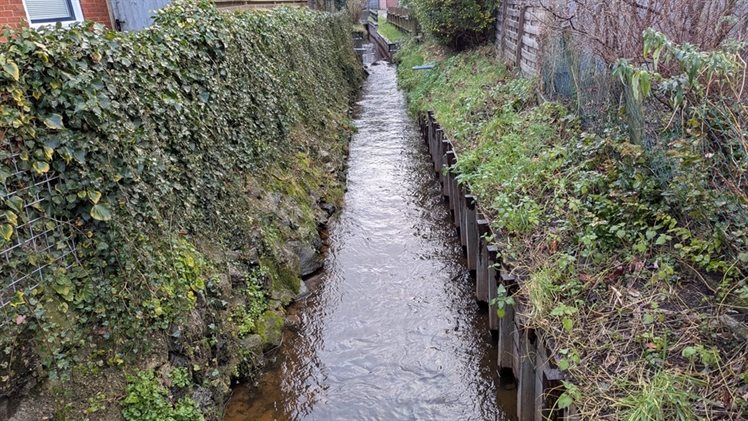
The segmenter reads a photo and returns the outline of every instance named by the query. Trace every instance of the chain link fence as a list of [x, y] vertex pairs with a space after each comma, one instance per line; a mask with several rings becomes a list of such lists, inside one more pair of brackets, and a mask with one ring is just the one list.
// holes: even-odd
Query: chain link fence
[[565, 103], [581, 117], [587, 127], [605, 123], [605, 113], [621, 100], [622, 86], [614, 81], [609, 67], [604, 60], [593, 52], [580, 47], [581, 43], [573, 33], [560, 30], [550, 30], [545, 33], [542, 39], [538, 63], [538, 75], [542, 93], [546, 99]]
[[66, 271], [78, 263], [74, 234], [75, 228], [71, 222], [58, 220], [53, 214], [51, 198], [56, 185], [60, 180], [60, 175], [52, 170], [42, 174], [35, 174], [30, 168], [29, 158], [11, 150], [12, 151], [3, 151], [2, 166], [13, 171], [0, 185], [0, 203], [4, 204], [7, 210], [0, 214], [0, 225], [4, 230], [4, 234], [0, 240], [0, 278], [3, 282], [0, 286], [0, 325], [8, 322], [8, 307], [13, 305], [15, 300], [20, 300], [19, 293], [33, 289], [41, 284], [54, 279], [62, 271]]

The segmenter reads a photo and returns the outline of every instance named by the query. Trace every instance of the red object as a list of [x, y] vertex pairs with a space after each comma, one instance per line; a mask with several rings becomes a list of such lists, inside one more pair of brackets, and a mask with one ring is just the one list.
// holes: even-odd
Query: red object
[[0, 0], [0, 25], [18, 26], [27, 25], [27, 15], [22, 0]]
[[108, 5], [106, 0], [80, 0], [81, 6], [85, 20], [89, 20], [104, 24], [108, 27], [112, 27]]
[[[0, 26], [8, 25], [13, 27], [24, 26], [29, 26], [28, 17], [23, 0], [0, 0]], [[107, 0], [76, 0], [79, 1], [84, 20], [89, 20], [101, 23], [108, 27], [112, 27]]]
[[379, 0], [380, 11], [381, 10], [389, 9], [391, 7], [399, 7], [399, 0]]

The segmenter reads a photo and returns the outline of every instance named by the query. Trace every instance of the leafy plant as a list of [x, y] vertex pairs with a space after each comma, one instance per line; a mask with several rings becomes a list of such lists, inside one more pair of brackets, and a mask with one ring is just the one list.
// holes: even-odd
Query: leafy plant
[[173, 404], [168, 399], [168, 391], [158, 380], [152, 370], [142, 372], [137, 375], [128, 377], [127, 395], [122, 402], [122, 414], [124, 419], [128, 421], [191, 421], [204, 420], [203, 415], [193, 400], [186, 397]]
[[[398, 52], [400, 85], [406, 90], [412, 113], [432, 111], [456, 150], [458, 179], [468, 186], [491, 221], [504, 264], [524, 275], [513, 300], [521, 304], [524, 324], [550, 337], [561, 369], [567, 373], [583, 399], [577, 401], [567, 394], [564, 403], [574, 402], [583, 418], [596, 419], [614, 417], [641, 403], [644, 413], [648, 397], [633, 398], [625, 411], [608, 403], [644, 389], [664, 369], [698, 381], [671, 381], [675, 403], [665, 404], [664, 419], [675, 418], [692, 391], [708, 397], [692, 409], [698, 418], [727, 409], [731, 417], [746, 411], [746, 402], [720, 392], [742, 387], [742, 374], [718, 362], [741, 360], [744, 346], [726, 329], [713, 329], [724, 321], [714, 316], [731, 307], [742, 312], [746, 302], [746, 208], [745, 90], [741, 90], [745, 77], [744, 48], [727, 43], [718, 51], [699, 51], [690, 45], [678, 45], [650, 32], [643, 66], [622, 62], [616, 73], [626, 86], [626, 107], [639, 107], [646, 123], [632, 128], [628, 117], [615, 112], [592, 131], [562, 105], [537, 97], [533, 82], [518, 78], [502, 65], [491, 48], [452, 53], [428, 43], [408, 43]], [[694, 345], [683, 354], [672, 352], [677, 343], [673, 338], [693, 338]], [[412, 65], [435, 63], [429, 72], [412, 71]]]
[[577, 386], [572, 383], [568, 381], [563, 381], [564, 391], [559, 397], [557, 404], [558, 409], [564, 409], [570, 407], [573, 403], [581, 400], [582, 398], [581, 392]]
[[172, 369], [169, 375], [171, 381], [173, 385], [179, 388], [183, 388], [189, 386], [192, 382], [191, 375], [188, 368], [182, 367]]
[[719, 365], [720, 361], [719, 351], [716, 349], [708, 349], [699, 344], [699, 345], [685, 347], [682, 351], [682, 356], [693, 363], [698, 360], [699, 360], [704, 367], [714, 367]]
[[406, 35], [395, 26], [387, 21], [383, 15], [378, 15], [378, 24], [377, 31], [386, 39], [391, 43], [395, 43], [400, 42], [404, 37]]
[[[259, 256], [291, 274], [290, 262], [274, 245], [290, 239], [290, 229], [266, 238], [263, 228], [274, 222], [276, 209], [261, 212], [261, 196], [270, 189], [265, 181], [272, 169], [297, 170], [302, 164], [295, 161], [297, 154], [315, 155], [321, 148], [338, 153], [351, 131], [347, 110], [361, 80], [360, 66], [352, 49], [348, 19], [342, 15], [283, 8], [266, 12], [221, 13], [209, 0], [175, 1], [158, 13], [148, 31], [118, 33], [89, 22], [58, 28], [4, 30], [0, 54], [0, 213], [0, 248], [30, 240], [26, 233], [44, 234], [45, 247], [17, 247], [4, 258], [0, 278], [12, 281], [43, 266], [45, 282], [30, 290], [19, 284], [6, 321], [3, 325], [0, 392], [8, 396], [21, 389], [31, 373], [45, 372], [51, 380], [67, 380], [72, 369], [95, 355], [103, 361], [115, 361], [100, 353], [128, 350], [121, 360], [127, 367], [149, 350], [149, 334], [164, 335], [179, 343], [188, 316], [200, 315], [214, 327], [210, 333], [232, 347], [238, 333], [228, 318], [227, 303], [233, 298], [222, 273], [232, 266], [248, 272], [258, 263], [250, 256]], [[312, 205], [311, 188], [319, 195], [335, 181], [327, 174], [294, 196], [278, 190], [281, 199]], [[256, 284], [244, 299], [262, 309], [269, 285]], [[302, 29], [316, 27], [312, 40]], [[192, 410], [186, 403], [176, 412]], [[261, 185], [249, 194], [252, 183]], [[207, 347], [200, 352], [217, 352]]]
[[515, 303], [513, 297], [508, 294], [506, 287], [501, 283], [497, 288], [497, 296], [491, 300], [490, 305], [497, 307], [497, 315], [501, 320], [506, 314], [506, 306], [513, 306]]
[[496, 5], [496, 0], [458, 0], [454, 1], [432, 0], [410, 0], [408, 3], [415, 11], [419, 21], [425, 31], [433, 36], [441, 43], [450, 47], [460, 49], [478, 45], [488, 40], [492, 31], [495, 20], [494, 13]]
[[578, 309], [575, 307], [568, 306], [562, 303], [557, 306], [551, 310], [550, 314], [551, 316], [562, 317], [562, 324], [564, 329], [568, 332], [572, 331], [573, 325], [573, 321], [570, 317], [577, 313]]

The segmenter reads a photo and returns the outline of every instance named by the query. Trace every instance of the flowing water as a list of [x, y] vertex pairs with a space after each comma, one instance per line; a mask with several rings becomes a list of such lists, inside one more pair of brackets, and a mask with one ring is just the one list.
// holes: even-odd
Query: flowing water
[[357, 113], [358, 132], [351, 141], [345, 208], [330, 229], [330, 246], [320, 284], [306, 301], [291, 309], [302, 319], [298, 328], [286, 331], [274, 365], [261, 376], [256, 385], [239, 385], [227, 409], [226, 421], [283, 420], [511, 420], [503, 408], [513, 408], [514, 393], [500, 388], [495, 359], [496, 349], [487, 328], [487, 313], [479, 309], [473, 297], [474, 285], [465, 268], [459, 241], [448, 218], [449, 212], [443, 201], [416, 126], [406, 112], [403, 94], [397, 89], [395, 67], [386, 63], [372, 66]]

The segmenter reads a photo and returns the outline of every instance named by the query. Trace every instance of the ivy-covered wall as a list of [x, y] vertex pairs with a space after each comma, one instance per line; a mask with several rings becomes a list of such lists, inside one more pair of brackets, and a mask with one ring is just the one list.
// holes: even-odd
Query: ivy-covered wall
[[[0, 55], [0, 250], [15, 249], [3, 255], [0, 276], [5, 294], [11, 281], [42, 267], [44, 276], [35, 288], [19, 288], [4, 307], [0, 359], [0, 395], [13, 401], [30, 392], [35, 396], [35, 410], [56, 412], [62, 418], [112, 419], [122, 414], [129, 419], [193, 419], [198, 413], [217, 418], [230, 378], [246, 376], [261, 357], [260, 350], [280, 337], [270, 330], [300, 287], [300, 256], [319, 246], [318, 226], [342, 196], [342, 164], [351, 127], [347, 112], [361, 79], [346, 17], [296, 9], [279, 9], [268, 12], [221, 13], [209, 1], [176, 1], [157, 16], [154, 27], [140, 32], [115, 33], [91, 22], [68, 29], [17, 30], [6, 33]], [[29, 233], [45, 233], [50, 248], [37, 247]]]

